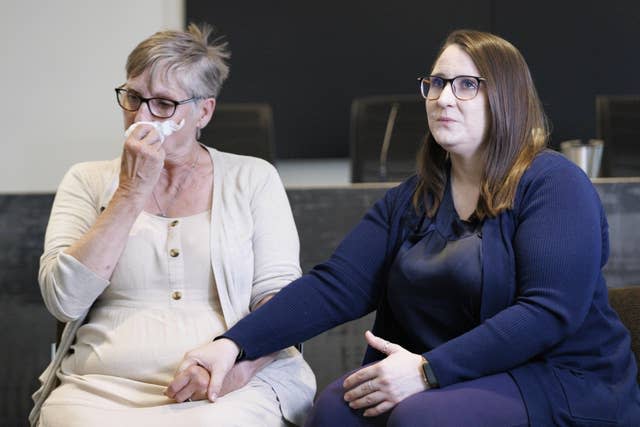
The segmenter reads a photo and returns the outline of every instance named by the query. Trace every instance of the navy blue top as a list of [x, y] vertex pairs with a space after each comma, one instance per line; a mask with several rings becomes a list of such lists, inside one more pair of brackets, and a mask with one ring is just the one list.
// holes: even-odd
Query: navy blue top
[[[637, 369], [628, 332], [608, 303], [606, 285], [602, 271], [609, 255], [608, 226], [600, 200], [588, 177], [575, 165], [558, 153], [547, 151], [536, 157], [519, 182], [513, 207], [492, 218], [486, 218], [482, 226], [482, 285], [478, 325], [421, 354], [428, 359], [441, 387], [501, 372], [510, 372], [521, 391], [531, 426], [566, 425], [640, 425], [640, 392], [636, 381]], [[401, 328], [390, 306], [388, 278], [392, 264], [401, 245], [419, 225], [422, 215], [413, 208], [411, 200], [418, 181], [413, 177], [390, 191], [369, 210], [361, 221], [347, 236], [329, 259], [279, 292], [271, 301], [240, 321], [225, 334], [244, 349], [248, 358], [255, 358], [305, 340], [335, 326], [377, 310], [372, 332], [392, 342], [402, 342]], [[364, 363], [381, 359], [383, 355], [368, 347]], [[404, 325], [405, 330], [418, 329], [419, 325]], [[433, 222], [426, 217], [424, 227]]]
[[408, 350], [417, 353], [423, 353], [468, 331], [480, 323], [480, 306], [482, 279], [482, 256], [481, 223], [477, 220], [464, 221], [459, 218], [454, 206], [449, 179], [434, 221], [426, 221], [424, 215], [415, 231], [401, 245], [389, 272], [388, 285], [389, 308], [403, 332], [399, 344]]

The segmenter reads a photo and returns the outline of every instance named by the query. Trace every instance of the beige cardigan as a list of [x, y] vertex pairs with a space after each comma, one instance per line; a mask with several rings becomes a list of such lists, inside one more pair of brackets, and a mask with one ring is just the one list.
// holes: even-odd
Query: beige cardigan
[[[230, 327], [251, 311], [260, 300], [285, 286], [300, 275], [298, 235], [285, 191], [275, 168], [265, 161], [255, 158], [230, 154], [208, 148], [214, 165], [211, 219], [211, 264], [226, 325]], [[57, 385], [57, 372], [92, 304], [109, 284], [75, 259], [63, 251], [87, 231], [110, 200], [117, 187], [120, 164], [120, 158], [109, 161], [81, 163], [73, 166], [63, 178], [55, 198], [45, 238], [44, 252], [41, 258], [39, 281], [45, 305], [56, 318], [67, 323], [54, 359], [40, 377], [42, 385], [33, 395], [34, 407], [29, 417], [31, 424], [36, 426], [42, 404]], [[278, 397], [284, 417], [295, 424], [301, 424], [306, 413], [310, 409], [315, 391], [315, 377], [296, 349], [288, 349], [281, 351], [276, 360], [256, 374], [273, 386]]]

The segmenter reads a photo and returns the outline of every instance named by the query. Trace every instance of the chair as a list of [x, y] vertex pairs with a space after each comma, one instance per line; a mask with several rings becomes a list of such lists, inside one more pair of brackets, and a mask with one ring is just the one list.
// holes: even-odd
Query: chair
[[205, 145], [224, 151], [236, 154], [255, 156], [268, 161], [273, 164], [275, 160], [274, 133], [273, 115], [271, 105], [264, 103], [220, 103], [216, 107], [212, 120], [207, 127], [203, 129], [200, 141]]
[[[631, 336], [631, 348], [636, 358], [636, 362], [640, 364], [640, 286], [631, 286], [619, 288], [608, 288], [609, 301], [613, 309], [616, 311], [622, 322], [630, 332]], [[638, 374], [638, 380], [640, 383], [640, 371]]]
[[596, 117], [597, 137], [604, 140], [604, 146], [602, 170], [602, 176], [640, 176], [640, 95], [597, 95], [596, 100]]
[[359, 182], [399, 181], [414, 173], [417, 152], [424, 139], [427, 128], [427, 118], [423, 99], [417, 95], [395, 95], [355, 98], [351, 105], [350, 136], [351, 182]]

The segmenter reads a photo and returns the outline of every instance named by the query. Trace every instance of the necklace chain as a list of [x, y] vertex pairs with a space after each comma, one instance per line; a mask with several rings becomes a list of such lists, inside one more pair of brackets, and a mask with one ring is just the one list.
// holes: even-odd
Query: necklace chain
[[169, 200], [164, 210], [160, 204], [155, 192], [155, 187], [152, 191], [152, 195], [155, 202], [157, 206], [159, 211], [159, 215], [166, 218], [169, 210], [172, 206], [178, 195], [181, 191], [183, 186], [193, 173], [195, 169], [199, 155], [199, 148], [197, 148], [194, 159], [189, 168], [188, 172], [181, 181], [177, 187], [173, 195]]

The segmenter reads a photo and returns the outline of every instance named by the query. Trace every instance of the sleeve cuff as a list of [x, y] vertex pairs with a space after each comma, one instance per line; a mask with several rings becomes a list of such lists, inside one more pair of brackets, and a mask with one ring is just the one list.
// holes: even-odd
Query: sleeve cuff
[[53, 277], [54, 281], [53, 288], [51, 292], [55, 306], [60, 313], [72, 319], [76, 318], [83, 314], [103, 292], [110, 282], [100, 277], [72, 256], [61, 251], [58, 256], [57, 263], [53, 270]]

